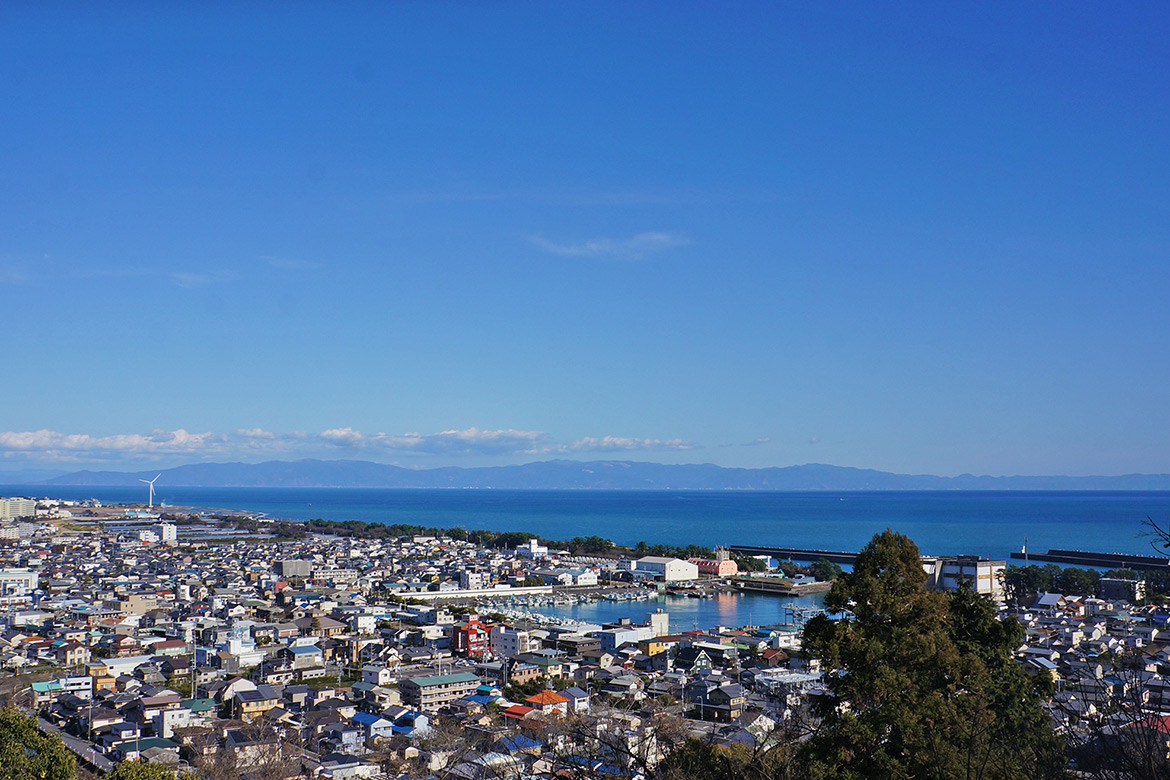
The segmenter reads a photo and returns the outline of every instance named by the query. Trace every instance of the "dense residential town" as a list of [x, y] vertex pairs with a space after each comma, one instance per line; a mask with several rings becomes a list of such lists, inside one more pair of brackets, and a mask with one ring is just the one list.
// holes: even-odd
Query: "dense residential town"
[[[176, 526], [151, 510], [102, 507], [96, 502], [0, 502], [0, 698], [36, 716], [42, 732], [59, 734], [84, 769], [101, 773], [130, 758], [199, 772], [208, 777], [398, 778], [418, 776], [544, 778], [570, 772], [637, 778], [646, 776], [688, 735], [717, 746], [761, 748], [815, 726], [815, 700], [827, 693], [819, 661], [801, 651], [801, 624], [687, 629], [641, 601], [667, 588], [731, 587], [782, 581], [763, 574], [740, 578], [736, 562], [720, 549], [711, 558], [591, 557], [562, 552], [534, 539], [504, 550], [437, 535], [368, 539], [313, 534], [285, 541], [262, 532], [242, 534], [205, 517]], [[1073, 754], [1138, 728], [1170, 750], [1170, 611], [1142, 603], [1142, 581], [1104, 578], [1100, 594], [1039, 593], [1025, 606], [998, 605], [1001, 616], [1015, 615], [1026, 629], [1015, 658], [1028, 673], [1053, 683], [1046, 710]], [[629, 616], [613, 623], [592, 625], [544, 618], [522, 605], [597, 598], [629, 600]], [[948, 563], [923, 558], [930, 588], [960, 587], [964, 565], [989, 597], [1002, 595], [977, 558]]]

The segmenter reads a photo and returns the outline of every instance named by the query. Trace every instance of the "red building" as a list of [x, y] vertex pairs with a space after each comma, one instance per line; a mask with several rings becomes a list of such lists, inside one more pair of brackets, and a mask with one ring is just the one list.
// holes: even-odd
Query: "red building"
[[451, 646], [453, 654], [471, 658], [482, 657], [489, 647], [489, 633], [490, 627], [475, 617], [471, 617], [465, 621], [454, 624], [452, 629]]

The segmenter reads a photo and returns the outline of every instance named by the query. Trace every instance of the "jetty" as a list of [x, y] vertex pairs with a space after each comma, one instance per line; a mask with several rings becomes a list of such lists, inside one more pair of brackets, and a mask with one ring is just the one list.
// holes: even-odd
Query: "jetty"
[[831, 588], [832, 582], [803, 581], [780, 577], [752, 576], [742, 576], [731, 579], [732, 583], [738, 590], [773, 594], [783, 596], [800, 596], [826, 592]]
[[729, 545], [728, 550], [736, 555], [747, 556], [757, 556], [764, 555], [780, 560], [814, 561], [823, 559], [833, 563], [845, 565], [853, 565], [857, 557], [856, 553], [776, 547], [761, 546]]
[[1049, 549], [1048, 553], [1022, 552], [1012, 552], [1011, 558], [1017, 560], [1036, 561], [1068, 564], [1086, 567], [1112, 569], [1117, 568], [1125, 568], [1137, 570], [1163, 570], [1170, 569], [1170, 558], [1162, 557], [1120, 553], [1105, 553], [1071, 550]]

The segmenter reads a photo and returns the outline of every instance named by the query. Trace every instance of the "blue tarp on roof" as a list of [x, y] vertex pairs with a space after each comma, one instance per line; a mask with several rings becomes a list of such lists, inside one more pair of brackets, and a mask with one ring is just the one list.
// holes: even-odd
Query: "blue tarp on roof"
[[500, 740], [498, 744], [506, 751], [513, 752], [541, 747], [542, 743], [532, 739], [523, 735], [518, 734]]

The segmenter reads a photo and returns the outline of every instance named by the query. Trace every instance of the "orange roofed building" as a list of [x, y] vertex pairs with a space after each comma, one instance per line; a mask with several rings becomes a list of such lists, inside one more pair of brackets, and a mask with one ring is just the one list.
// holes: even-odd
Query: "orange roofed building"
[[547, 713], [557, 712], [563, 714], [567, 711], [569, 702], [568, 698], [552, 690], [544, 690], [525, 699], [526, 704], [534, 709]]
[[715, 557], [711, 559], [693, 558], [688, 560], [696, 565], [701, 576], [728, 577], [738, 575], [738, 566], [725, 548], [717, 547], [715, 551]]

